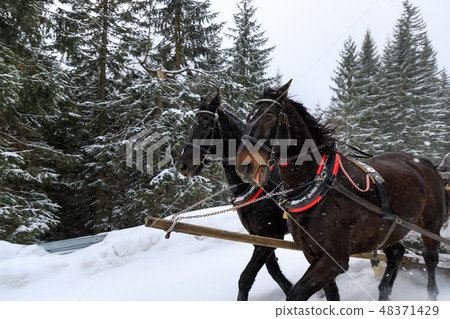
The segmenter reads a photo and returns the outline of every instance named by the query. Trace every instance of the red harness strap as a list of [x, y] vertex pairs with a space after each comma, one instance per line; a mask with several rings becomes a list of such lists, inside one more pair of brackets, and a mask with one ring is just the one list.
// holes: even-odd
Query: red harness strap
[[236, 207], [239, 207], [241, 205], [254, 201], [255, 199], [259, 197], [259, 196], [263, 191], [264, 190], [263, 187], [260, 187], [258, 191], [248, 200], [241, 204]]
[[[317, 194], [317, 195], [313, 200], [309, 202], [304, 206], [288, 209], [289, 212], [296, 213], [305, 211], [312, 207], [318, 203], [323, 199], [323, 192], [319, 194]], [[335, 177], [337, 175], [339, 167], [340, 159], [339, 153], [335, 155], [334, 163], [332, 169], [331, 175]], [[316, 173], [317, 175], [320, 174], [323, 168], [326, 156], [324, 155], [318, 169]]]
[[295, 213], [304, 211], [312, 207], [318, 203], [322, 198], [319, 194], [314, 200], [307, 205], [296, 209], [289, 209], [289, 212], [291, 212]]
[[282, 157], [280, 157], [279, 164], [279, 166], [283, 168], [290, 164], [290, 161], [288, 161], [284, 162]]
[[316, 172], [316, 175], [320, 174], [323, 168], [324, 163], [325, 161], [326, 155], [325, 153], [322, 157], [321, 163], [320, 164]]

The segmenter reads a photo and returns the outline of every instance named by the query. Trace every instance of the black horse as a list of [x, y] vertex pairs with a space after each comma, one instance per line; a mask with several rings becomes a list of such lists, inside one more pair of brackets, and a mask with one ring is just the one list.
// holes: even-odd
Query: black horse
[[[192, 127], [189, 139], [185, 145], [176, 165], [177, 170], [187, 177], [198, 175], [208, 160], [213, 147], [202, 143], [194, 144], [195, 140], [204, 141], [212, 139], [221, 139], [223, 147], [222, 163], [229, 185], [234, 186], [231, 190], [231, 200], [237, 208], [237, 212], [244, 227], [251, 234], [282, 239], [287, 232], [286, 219], [282, 218], [283, 212], [272, 199], [265, 199], [245, 207], [239, 208], [239, 205], [273, 190], [274, 186], [280, 184], [279, 177], [272, 178], [264, 189], [256, 188], [249, 184], [243, 183], [236, 173], [234, 164], [231, 162], [235, 159], [223, 157], [235, 154], [245, 128], [245, 124], [232, 113], [221, 106], [220, 94], [218, 93], [210, 102], [202, 98], [195, 122]], [[268, 271], [286, 295], [293, 286], [286, 277], [282, 274], [275, 255], [275, 248], [255, 246], [251, 259], [241, 275], [239, 281], [239, 287], [238, 300], [246, 300], [257, 274], [265, 263]], [[194, 155], [196, 149], [200, 158], [196, 159]], [[228, 149], [231, 144], [232, 150]]]
[[[287, 300], [307, 300], [317, 291], [334, 280], [341, 273], [348, 271], [349, 255], [383, 249], [387, 257], [387, 266], [379, 287], [379, 300], [385, 300], [389, 298], [405, 249], [399, 241], [410, 231], [402, 226], [396, 226], [400, 219], [417, 225], [437, 235], [447, 217], [444, 189], [436, 169], [428, 162], [400, 152], [386, 153], [372, 158], [366, 163], [370, 166], [363, 170], [344, 156], [336, 152], [331, 129], [311, 116], [303, 105], [286, 97], [290, 82], [277, 90], [266, 88], [262, 99], [257, 102], [248, 120], [251, 124], [247, 128], [245, 139], [238, 150], [236, 166], [239, 176], [246, 182], [261, 186], [266, 183], [271, 167], [278, 162], [284, 189], [292, 191], [282, 200], [289, 214], [288, 227], [295, 241], [303, 250], [311, 266], [287, 295]], [[423, 253], [428, 273], [428, 296], [434, 301], [439, 293], [434, 275], [438, 260], [439, 241], [422, 236], [424, 247]], [[368, 171], [374, 175], [379, 187], [373, 186], [367, 175]], [[372, 207], [383, 207], [384, 214], [375, 214]], [[277, 144], [267, 142], [273, 139], [279, 140]], [[280, 143], [289, 138], [291, 143]], [[247, 147], [256, 142], [253, 148]]]

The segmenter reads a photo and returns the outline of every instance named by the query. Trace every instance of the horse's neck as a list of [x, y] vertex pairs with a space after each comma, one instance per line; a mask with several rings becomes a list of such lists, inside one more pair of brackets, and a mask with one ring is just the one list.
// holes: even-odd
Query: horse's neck
[[[231, 116], [228, 111], [220, 110], [218, 112], [219, 118], [220, 134], [223, 144], [223, 159], [222, 163], [228, 184], [231, 186], [235, 185], [239, 185], [231, 191], [236, 194], [244, 190], [247, 186], [237, 174], [235, 168], [235, 157], [242, 137], [244, 133], [244, 125], [242, 121], [239, 121]], [[229, 149], [229, 147], [233, 147], [233, 149]]]
[[[280, 167], [280, 173], [282, 178], [283, 184], [284, 189], [288, 190], [307, 183], [313, 179], [317, 170], [319, 163], [318, 165], [312, 155], [301, 164], [296, 163], [296, 160], [292, 160], [289, 164], [283, 167]], [[300, 154], [300, 150], [299, 148], [297, 154]]]
[[296, 145], [288, 148], [288, 155], [296, 160], [292, 160], [289, 165], [280, 168], [280, 172], [282, 177], [284, 189], [291, 189], [309, 182], [314, 178], [322, 156], [321, 154], [313, 154], [314, 148], [317, 144], [313, 138], [305, 125], [303, 125], [303, 120], [297, 120], [296, 122], [301, 124], [293, 129], [293, 134], [297, 141]]
[[318, 146], [311, 134], [301, 115], [295, 110], [294, 106], [291, 106], [293, 110], [289, 114], [289, 121], [291, 124], [291, 133], [293, 138], [297, 140], [297, 145], [288, 147], [288, 156], [291, 158], [299, 158], [291, 161], [289, 165], [280, 168], [280, 173], [282, 177], [284, 189], [290, 189], [306, 183], [313, 179], [320, 163], [317, 163], [318, 159], [311, 152], [313, 147], [312, 143]]

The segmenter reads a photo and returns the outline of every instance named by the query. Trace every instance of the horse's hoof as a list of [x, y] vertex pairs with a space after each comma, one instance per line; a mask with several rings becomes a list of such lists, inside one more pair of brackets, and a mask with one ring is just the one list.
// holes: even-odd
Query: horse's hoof
[[437, 296], [435, 295], [429, 295], [427, 300], [430, 301], [437, 301]]

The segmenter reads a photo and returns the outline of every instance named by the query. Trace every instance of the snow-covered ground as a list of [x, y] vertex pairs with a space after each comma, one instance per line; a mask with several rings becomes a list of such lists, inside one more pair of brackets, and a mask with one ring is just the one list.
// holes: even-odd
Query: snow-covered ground
[[[60, 301], [86, 300], [167, 301], [231, 301], [236, 299], [238, 278], [250, 258], [253, 249], [251, 245], [209, 238], [173, 233], [169, 240], [165, 239], [163, 231], [140, 226], [133, 228], [110, 232], [104, 241], [87, 248], [66, 255], [50, 254], [37, 245], [23, 246], [0, 241], [0, 300], [40, 301], [45, 300]], [[380, 279], [375, 276], [368, 260], [351, 259], [349, 273], [340, 275], [337, 280], [342, 300], [346, 301], [373, 300], [379, 298], [377, 289]], [[393, 289], [392, 300], [400, 301], [427, 300], [426, 285], [426, 272], [418, 269], [407, 270], [401, 269]], [[297, 281], [306, 270], [308, 265], [301, 252], [279, 249], [277, 253], [282, 270], [292, 282]], [[250, 300], [284, 300], [284, 294], [263, 268], [257, 277], [254, 286], [250, 292]], [[221, 215], [188, 221], [199, 225], [246, 233], [234, 212], [229, 212]], [[440, 270], [437, 277], [440, 290], [439, 301], [450, 301], [450, 272]], [[325, 300], [319, 292], [310, 299], [316, 301]], [[442, 234], [450, 238], [449, 228]], [[206, 212], [218, 210], [214, 208], [201, 211]]]

